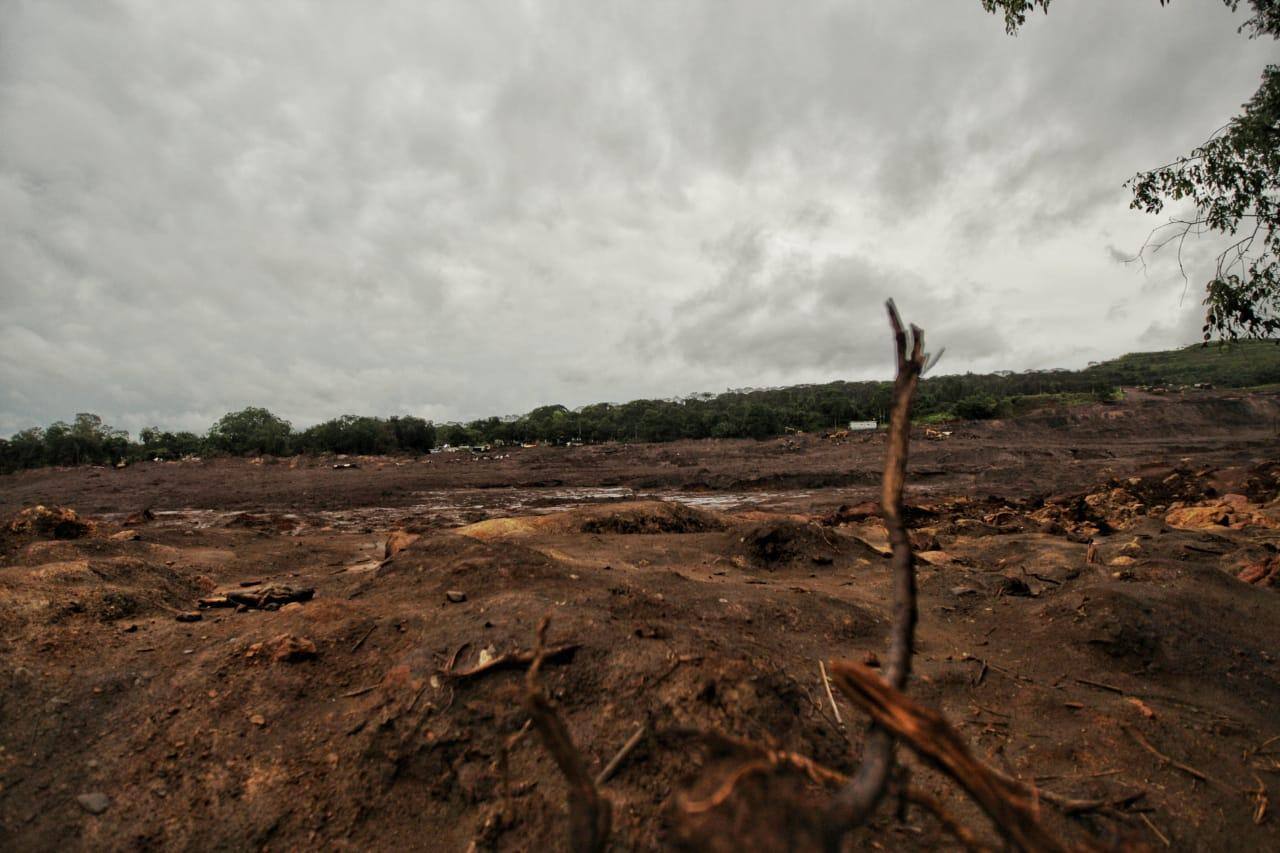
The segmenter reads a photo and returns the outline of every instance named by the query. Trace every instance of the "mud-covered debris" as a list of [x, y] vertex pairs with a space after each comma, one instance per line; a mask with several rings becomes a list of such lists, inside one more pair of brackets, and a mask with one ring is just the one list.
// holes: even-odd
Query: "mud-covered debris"
[[266, 609], [273, 610], [292, 602], [305, 602], [314, 598], [315, 588], [296, 588], [280, 585], [270, 585], [259, 588], [251, 589], [240, 589], [217, 592], [198, 601], [199, 608], [230, 607], [252, 609]]
[[1251, 470], [1244, 483], [1244, 494], [1254, 503], [1265, 504], [1280, 499], [1280, 462], [1260, 463]]
[[1181, 528], [1198, 529], [1229, 526], [1231, 518], [1230, 509], [1221, 503], [1207, 506], [1179, 507], [1171, 508], [1166, 515], [1166, 522], [1171, 526]]
[[1135, 558], [1141, 556], [1144, 550], [1142, 544], [1138, 538], [1134, 538], [1121, 547], [1119, 551], [1119, 555]]
[[242, 512], [233, 517], [227, 522], [226, 526], [232, 528], [244, 528], [266, 532], [271, 531], [282, 533], [291, 533], [303, 526], [302, 520], [292, 516], [267, 513]]
[[300, 637], [286, 633], [275, 638], [272, 642], [274, 648], [272, 659], [277, 662], [293, 663], [313, 659], [318, 656], [317, 647], [313, 641], [305, 637]]
[[200, 611], [191, 611], [189, 612], [180, 612], [175, 615], [175, 621], [180, 622], [188, 623], [200, 621], [204, 617]]
[[114, 541], [139, 541], [142, 537], [138, 530], [130, 529], [126, 529], [113, 534], [109, 538]]
[[413, 533], [403, 530], [394, 530], [389, 535], [384, 547], [384, 559], [390, 559], [406, 549], [421, 538], [420, 534]]
[[[827, 526], [836, 526], [861, 522], [871, 519], [878, 519], [883, 517], [879, 501], [869, 500], [850, 506], [843, 503], [834, 511], [821, 519], [820, 523]], [[938, 517], [940, 511], [938, 507], [926, 504], [906, 504], [903, 509], [904, 519], [908, 525], [914, 526]]]
[[1240, 494], [1227, 494], [1213, 502], [1192, 506], [1186, 506], [1176, 503], [1171, 505], [1165, 516], [1166, 524], [1181, 529], [1209, 529], [1224, 527], [1240, 530], [1250, 527], [1280, 529], [1280, 508], [1266, 508], [1251, 502], [1247, 496]]
[[918, 552], [927, 551], [941, 551], [942, 547], [937, 537], [933, 532], [925, 530], [918, 530], [909, 532], [908, 537], [914, 550]]
[[75, 511], [67, 507], [38, 505], [20, 510], [9, 523], [8, 528], [11, 533], [33, 535], [41, 538], [65, 540], [81, 538], [90, 534], [94, 525], [79, 518]]
[[155, 520], [155, 515], [151, 508], [147, 507], [140, 511], [132, 513], [123, 520], [122, 524], [127, 527], [140, 525]]
[[101, 792], [91, 792], [82, 794], [76, 796], [76, 801], [88, 814], [99, 815], [106, 811], [110, 806], [110, 800], [108, 796]]
[[999, 528], [1009, 527], [1019, 525], [1022, 520], [1022, 516], [1014, 511], [1007, 509], [1001, 509], [994, 512], [984, 515], [982, 520], [986, 524]]
[[880, 506], [878, 501], [865, 501], [852, 506], [843, 503], [835, 510], [823, 518], [822, 523], [828, 526], [837, 526], [843, 524], [862, 522], [868, 519], [880, 517]]
[[1001, 580], [997, 588], [997, 596], [1023, 597], [1032, 597], [1032, 592], [1026, 581], [1021, 578], [1014, 576], [1004, 576]]
[[1261, 561], [1247, 565], [1237, 574], [1238, 579], [1252, 585], [1263, 587], [1275, 587], [1280, 585], [1280, 557], [1272, 557]]

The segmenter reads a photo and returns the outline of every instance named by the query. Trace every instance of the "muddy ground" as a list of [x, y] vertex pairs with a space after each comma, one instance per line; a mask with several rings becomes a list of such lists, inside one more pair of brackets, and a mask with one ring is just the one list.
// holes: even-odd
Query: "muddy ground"
[[[715, 808], [707, 800], [752, 755], [704, 734], [713, 731], [796, 752], [845, 773], [855, 768], [865, 720], [840, 699], [838, 723], [819, 672], [818, 659], [874, 660], [884, 649], [890, 607], [885, 536], [874, 507], [883, 437], [864, 434], [839, 443], [808, 435], [778, 440], [498, 450], [484, 458], [444, 453], [421, 459], [224, 460], [25, 472], [0, 479], [0, 847], [7, 849], [563, 849], [566, 835], [565, 784], [534, 733], [513, 739], [525, 726], [520, 669], [465, 672], [507, 652], [530, 649], [539, 618], [551, 614], [550, 643], [577, 643], [541, 676], [594, 773], [643, 725], [646, 732], [602, 787], [613, 803], [615, 849], [807, 849], [826, 790], [788, 769], [746, 775]], [[984, 760], [1051, 793], [1127, 802], [1073, 816], [1045, 803], [1042, 817], [1065, 838], [1182, 849], [1279, 849], [1280, 775], [1280, 394], [1203, 392], [957, 427], [945, 441], [915, 439], [907, 493], [919, 558], [920, 630], [912, 695], [945, 713]], [[851, 850], [955, 847], [931, 816], [889, 802], [848, 840]], [[990, 842], [989, 824], [946, 780], [912, 762], [912, 780]], [[77, 518], [30, 511], [35, 504], [74, 508]]]

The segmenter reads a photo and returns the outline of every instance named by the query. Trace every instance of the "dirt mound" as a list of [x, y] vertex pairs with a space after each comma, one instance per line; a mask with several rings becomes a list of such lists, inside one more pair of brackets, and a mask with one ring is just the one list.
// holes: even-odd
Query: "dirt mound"
[[20, 510], [7, 525], [8, 531], [13, 534], [34, 536], [40, 538], [66, 540], [75, 539], [90, 535], [93, 531], [93, 525], [79, 518], [75, 511], [67, 507], [39, 505]]
[[676, 534], [714, 532], [725, 529], [726, 523], [721, 515], [676, 502], [660, 501], [635, 501], [584, 507], [549, 515], [512, 517], [491, 519], [459, 528], [457, 532], [477, 538], [487, 539], [543, 533], [636, 534]]
[[191, 575], [164, 564], [128, 556], [102, 557], [81, 554], [78, 558], [29, 566], [10, 566], [0, 572], [0, 624], [11, 628], [24, 623], [51, 624], [83, 617], [105, 622], [155, 613], [170, 613], [187, 607], [202, 590], [202, 584]]
[[769, 569], [829, 566], [837, 563], [844, 564], [854, 559], [879, 560], [884, 555], [871, 545], [856, 538], [846, 536], [837, 531], [824, 529], [820, 523], [798, 521], [791, 519], [774, 519], [740, 528], [738, 543], [742, 554], [750, 564]]
[[584, 533], [625, 534], [691, 533], [711, 532], [725, 529], [724, 521], [716, 514], [679, 503], [654, 501], [630, 503], [582, 511], [585, 517], [581, 519], [578, 530]]

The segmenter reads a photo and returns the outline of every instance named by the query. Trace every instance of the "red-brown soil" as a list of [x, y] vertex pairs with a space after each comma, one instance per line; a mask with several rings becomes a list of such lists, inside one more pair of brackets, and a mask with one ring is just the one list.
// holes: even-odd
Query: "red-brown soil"
[[[805, 849], [827, 792], [790, 770], [747, 776], [718, 808], [691, 811], [749, 757], [697, 734], [714, 731], [797, 752], [845, 773], [855, 768], [866, 721], [843, 700], [837, 725], [816, 662], [883, 653], [890, 604], [883, 529], [874, 514], [837, 510], [876, 498], [883, 438], [867, 434], [838, 444], [820, 438], [499, 450], [485, 458], [441, 453], [422, 459], [358, 459], [359, 468], [333, 469], [333, 459], [226, 460], [24, 472], [0, 480], [0, 848], [559, 849], [566, 845], [565, 783], [534, 733], [517, 740], [502, 773], [503, 744], [525, 725], [520, 670], [448, 678], [499, 653], [530, 649], [538, 620], [551, 614], [550, 643], [579, 642], [571, 658], [547, 664], [541, 677], [594, 774], [643, 723], [648, 733], [602, 788], [613, 803], [615, 849]], [[1207, 850], [1280, 848], [1280, 822], [1262, 802], [1280, 797], [1280, 395], [1210, 392], [960, 427], [945, 441], [914, 440], [907, 492], [919, 561], [920, 630], [911, 695], [946, 714], [984, 761], [1054, 793], [1080, 797], [1143, 796], [1127, 806], [1070, 817], [1045, 804], [1042, 817], [1065, 838]], [[848, 846], [889, 850], [955, 846], [931, 817], [888, 801]], [[314, 590], [314, 597], [270, 609], [197, 608], [202, 597], [270, 587]], [[990, 826], [950, 783], [906, 757], [914, 781], [990, 842]], [[73, 508], [88, 529], [65, 528], [8, 527], [15, 514], [36, 504]], [[1208, 781], [1152, 754], [1142, 741]]]

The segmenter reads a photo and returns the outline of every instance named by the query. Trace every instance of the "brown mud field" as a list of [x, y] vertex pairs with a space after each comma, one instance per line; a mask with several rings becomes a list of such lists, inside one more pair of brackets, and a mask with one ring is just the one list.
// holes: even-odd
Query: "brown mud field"
[[[767, 750], [788, 750], [845, 775], [856, 769], [867, 718], [837, 694], [829, 699], [818, 660], [873, 662], [883, 655], [891, 608], [885, 532], [874, 505], [884, 449], [882, 434], [819, 438], [514, 449], [402, 459], [217, 460], [23, 472], [0, 481], [0, 849], [565, 849], [567, 842], [566, 782], [527, 721], [524, 664], [540, 620], [549, 614], [551, 650], [539, 678], [613, 809], [612, 849], [811, 849], [830, 786], [788, 764], [760, 760]], [[948, 717], [979, 759], [1042, 792], [1041, 819], [1068, 843], [1199, 850], [1280, 850], [1280, 567], [1280, 393], [1199, 392], [1039, 414], [1018, 420], [957, 426], [941, 441], [914, 434], [907, 492], [920, 591], [919, 644], [908, 694]], [[890, 797], [847, 840], [848, 849], [957, 849], [933, 815]], [[986, 819], [955, 785], [900, 748], [914, 787], [932, 795], [984, 845], [1000, 844]], [[1089, 808], [1062, 807], [1065, 798], [1096, 800]]]

